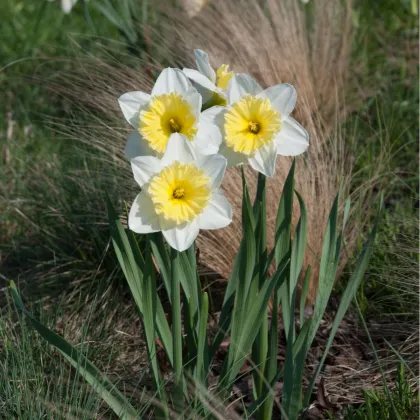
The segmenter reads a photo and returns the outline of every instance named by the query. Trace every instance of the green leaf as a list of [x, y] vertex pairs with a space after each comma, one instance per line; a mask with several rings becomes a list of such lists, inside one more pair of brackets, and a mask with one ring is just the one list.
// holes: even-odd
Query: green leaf
[[304, 316], [306, 301], [309, 289], [309, 285], [311, 276], [311, 268], [310, 264], [307, 268], [303, 282], [302, 287], [300, 299], [299, 316], [299, 321], [300, 329], [302, 329], [304, 322]]
[[[283, 406], [288, 418], [291, 420], [297, 419], [302, 408], [302, 384], [305, 364], [307, 353], [307, 347], [312, 319], [310, 318], [305, 322], [293, 344], [289, 338], [286, 349], [286, 358], [284, 368], [283, 394], [282, 398]], [[296, 296], [298, 285], [296, 285], [294, 292], [292, 310], [295, 309]], [[295, 327], [293, 317], [290, 321], [289, 330]]]
[[[282, 304], [283, 310], [283, 314], [285, 325], [290, 325], [290, 318], [294, 318], [294, 311], [290, 308], [295, 307], [295, 302], [292, 302], [292, 299], [295, 299], [295, 293], [294, 291], [298, 284], [303, 263], [306, 245], [307, 217], [306, 207], [302, 198], [298, 192], [295, 192], [298, 198], [300, 207], [300, 218], [298, 223], [293, 241], [291, 256], [289, 281], [286, 285], [288, 297], [288, 301], [283, 300]], [[291, 329], [285, 330], [287, 339], [290, 339], [293, 343], [295, 335], [294, 322]], [[292, 335], [288, 336], [290, 332]]]
[[148, 235], [150, 242], [154, 258], [158, 267], [164, 283], [167, 293], [170, 301], [171, 298], [171, 288], [170, 265], [170, 261], [168, 252], [161, 232], [157, 232]]
[[294, 185], [295, 159], [294, 159], [290, 170], [285, 182], [279, 205], [276, 219], [275, 242], [274, 248], [275, 252], [276, 266], [279, 266], [284, 260], [289, 258], [290, 246], [290, 241], [293, 209]]
[[339, 191], [334, 201], [329, 217], [323, 243], [320, 266], [317, 297], [316, 298], [315, 305], [312, 317], [313, 321], [311, 327], [310, 338], [308, 344], [310, 346], [316, 334], [326, 308], [336, 276], [339, 260], [339, 251], [341, 243], [341, 235], [337, 238], [338, 214], [340, 191]]
[[[274, 249], [273, 250], [277, 267], [287, 259], [290, 259], [291, 245], [292, 216], [293, 212], [294, 186], [295, 158], [285, 182], [277, 213], [276, 224]], [[287, 297], [282, 300], [282, 309], [284, 325], [289, 325], [290, 304], [289, 303], [289, 287], [288, 282], [282, 281], [282, 290], [276, 290], [274, 298], [278, 307], [280, 306], [280, 299], [282, 295]], [[290, 278], [290, 267], [283, 273]], [[273, 257], [269, 257], [269, 261]]]
[[267, 386], [266, 382], [271, 383], [275, 377], [277, 372], [278, 339], [279, 319], [279, 308], [277, 303], [277, 299], [273, 299], [273, 305], [271, 313], [271, 323], [269, 332], [267, 356], [264, 375], [265, 379], [264, 384], [264, 389], [260, 396], [266, 396], [266, 399], [263, 401], [262, 408], [258, 410], [261, 414], [261, 418], [266, 419], [271, 418], [274, 400], [274, 396], [271, 389]]
[[[128, 230], [128, 236], [120, 221], [107, 195], [106, 197], [107, 201], [109, 221], [113, 245], [119, 263], [127, 281], [141, 317], [143, 317], [143, 292], [144, 286], [143, 282], [144, 260], [139, 250], [132, 232]], [[157, 331], [171, 364], [173, 363], [172, 352], [172, 337], [162, 305], [159, 299], [157, 299], [156, 306], [156, 321]]]
[[96, 8], [116, 27], [124, 34], [131, 44], [134, 44], [137, 40], [137, 35], [135, 30], [130, 21], [127, 22], [117, 11], [109, 0], [102, 0], [101, 2], [95, 1], [93, 3]]
[[244, 241], [242, 240], [232, 268], [230, 276], [228, 280], [223, 303], [220, 315], [218, 329], [215, 336], [212, 341], [210, 353], [212, 359], [226, 336], [230, 329], [232, 316], [232, 309], [234, 302], [235, 294], [239, 280], [239, 265], [241, 258], [242, 249], [244, 246]]
[[[349, 280], [346, 288], [341, 298], [341, 301], [334, 320], [327, 344], [322, 357], [312, 378], [305, 395], [305, 405], [309, 404], [311, 394], [316, 380], [322, 368], [339, 326], [351, 303], [367, 269], [373, 250], [373, 245], [376, 235], [383, 204], [383, 196], [381, 196], [380, 204], [374, 225], [368, 238], [364, 245], [363, 250], [357, 262], [354, 270]], [[344, 229], [344, 222], [343, 224], [343, 231]]]
[[[254, 273], [256, 262], [256, 248], [254, 232], [254, 224], [252, 210], [244, 174], [243, 171], [243, 212], [242, 216], [243, 220], [243, 244], [240, 248], [238, 271], [238, 284], [234, 300], [234, 304], [232, 320], [231, 335], [231, 343], [237, 343], [244, 328], [248, 328], [244, 322], [248, 309], [246, 305], [248, 293]], [[231, 366], [236, 349], [230, 347], [226, 359], [226, 366]]]
[[203, 295], [202, 305], [201, 306], [199, 324], [197, 337], [198, 335], [197, 359], [195, 371], [195, 380], [205, 386], [207, 382], [208, 368], [209, 358], [208, 360], [209, 350], [207, 340], [207, 329], [208, 313], [209, 303], [208, 294], [205, 292]]
[[62, 337], [52, 331], [36, 320], [32, 315], [25, 307], [14, 282], [10, 281], [10, 291], [16, 306], [20, 310], [22, 310], [38, 333], [59, 351], [70, 363], [77, 371], [92, 387], [98, 394], [110, 407], [116, 414], [121, 419], [133, 420], [138, 418], [136, 411], [128, 401], [99, 369]]
[[190, 249], [192, 248], [192, 254], [188, 249], [186, 252], [182, 252], [180, 256], [181, 257], [180, 262], [182, 268], [183, 276], [180, 280], [184, 291], [187, 295], [187, 296], [192, 298], [193, 312], [196, 313], [200, 304], [201, 300], [201, 295], [199, 289], [202, 287], [198, 285], [199, 281], [196, 271], [195, 267], [195, 263], [191, 264], [191, 259], [195, 259], [194, 244]]
[[220, 389], [223, 394], [234, 381], [256, 337], [262, 322], [262, 317], [265, 311], [274, 288], [278, 287], [284, 270], [289, 261], [285, 261], [284, 264], [277, 269], [273, 277], [266, 282], [263, 286], [250, 307], [244, 316], [243, 325], [246, 327], [242, 329], [237, 341], [231, 341], [228, 352], [228, 356], [225, 360], [220, 377]]
[[[266, 177], [262, 174], [258, 174], [258, 181], [256, 199], [254, 205], [254, 216], [257, 212], [256, 221], [256, 230], [255, 234], [257, 247], [257, 257], [256, 266], [254, 271], [253, 284], [247, 298], [247, 307], [250, 307], [251, 302], [257, 294], [266, 281], [267, 245], [266, 187]], [[265, 312], [262, 316], [262, 322], [255, 341], [252, 348], [252, 361], [256, 367], [253, 371], [253, 389], [255, 398], [259, 397], [263, 391], [264, 384], [266, 381], [264, 375], [268, 349], [268, 314], [267, 307]]]
[[172, 325], [173, 351], [174, 387], [174, 397], [175, 409], [178, 415], [183, 412], [183, 391], [182, 370], [183, 366], [182, 357], [183, 342], [181, 317], [180, 296], [180, 280], [184, 275], [181, 265], [181, 253], [175, 249], [171, 249], [171, 274], [172, 296]]
[[146, 251], [146, 255], [144, 277], [144, 297], [143, 304], [144, 310], [143, 317], [143, 321], [146, 339], [146, 344], [149, 362], [152, 368], [154, 390], [157, 392], [160, 404], [156, 407], [157, 413], [157, 417], [162, 418], [169, 418], [166, 395], [164, 385], [161, 380], [160, 371], [157, 358], [156, 344], [155, 340], [156, 336], [156, 311], [158, 295], [157, 296], [155, 273], [151, 255], [150, 244], [147, 242]]

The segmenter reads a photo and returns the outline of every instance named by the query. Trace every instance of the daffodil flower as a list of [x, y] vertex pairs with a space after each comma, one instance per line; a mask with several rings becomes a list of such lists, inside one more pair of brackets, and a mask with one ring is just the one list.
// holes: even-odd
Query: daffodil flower
[[225, 227], [231, 223], [232, 217], [232, 209], [224, 195], [218, 190], [223, 178], [226, 166], [226, 159], [219, 155], [213, 155], [197, 157], [189, 139], [183, 134], [177, 133], [171, 136], [166, 149], [161, 160], [152, 156], [135, 157], [131, 162], [134, 177], [141, 189], [134, 202], [129, 213], [128, 226], [132, 231], [143, 234], [161, 231], [170, 246], [179, 251], [184, 251], [192, 245], [198, 234], [200, 229], [216, 229]]
[[274, 175], [276, 159], [277, 155], [294, 156], [304, 153], [309, 146], [309, 136], [306, 130], [295, 120], [290, 115], [294, 108], [296, 101], [296, 92], [293, 86], [286, 84], [280, 84], [264, 90], [254, 79], [245, 74], [238, 74], [233, 76], [229, 84], [227, 95], [228, 107], [212, 107], [214, 120], [218, 125], [223, 137], [223, 142], [219, 149], [219, 153], [226, 157], [228, 162], [228, 167], [248, 162], [255, 170], [269, 177]]
[[210, 109], [201, 113], [202, 98], [182, 71], [178, 69], [168, 68], [163, 70], [157, 79], [151, 94], [139, 91], [130, 92], [122, 95], [119, 99], [121, 109], [127, 121], [133, 126], [134, 130], [128, 138], [125, 150], [126, 157], [130, 159], [135, 157], [147, 155], [159, 157], [163, 156], [170, 138], [177, 133], [181, 134], [190, 141], [199, 155], [216, 154], [222, 140], [220, 132], [214, 122], [214, 111]]
[[226, 90], [234, 72], [229, 71], [229, 65], [224, 64], [216, 70], [213, 69], [210, 64], [208, 54], [201, 50], [195, 49], [194, 53], [198, 70], [185, 68], [182, 70], [190, 80], [192, 80], [203, 98], [203, 102], [206, 108], [218, 105], [222, 106], [226, 105]]

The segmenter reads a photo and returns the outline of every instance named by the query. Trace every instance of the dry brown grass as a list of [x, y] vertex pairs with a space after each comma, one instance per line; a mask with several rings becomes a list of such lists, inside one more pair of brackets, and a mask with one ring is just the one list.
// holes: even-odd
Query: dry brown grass
[[[215, 9], [206, 9], [180, 33], [180, 37], [190, 48], [199, 47], [209, 52], [215, 64], [229, 63], [234, 71], [250, 73], [265, 87], [282, 82], [292, 83], [298, 91], [298, 102], [294, 115], [307, 129], [311, 134], [310, 146], [304, 158], [299, 158], [296, 173], [296, 188], [302, 195], [308, 207], [308, 246], [310, 250], [306, 257], [306, 263], [313, 266], [309, 296], [312, 301], [317, 293], [318, 263], [324, 231], [331, 206], [341, 180], [347, 188], [350, 184], [351, 167], [346, 160], [345, 140], [338, 131], [337, 125], [344, 110], [343, 91], [346, 84], [346, 74], [349, 57], [350, 27], [349, 23], [350, 1], [344, 6], [339, 2], [320, 1], [316, 4], [316, 8], [306, 9], [296, 1], [280, 1], [270, 0], [265, 9], [255, 3], [251, 5], [240, 1], [229, 2], [217, 1]], [[234, 219], [232, 225], [222, 231], [204, 232], [200, 239], [203, 263], [224, 276], [228, 275], [241, 239], [240, 210], [241, 206], [240, 173], [236, 168], [228, 172], [224, 182], [224, 189], [234, 208]], [[267, 198], [268, 236], [269, 245], [273, 245], [276, 211], [285, 180], [292, 160], [279, 156], [275, 175], [268, 184]], [[247, 176], [253, 193], [256, 185], [256, 174], [249, 168]], [[312, 29], [308, 29], [309, 12], [312, 16]], [[346, 241], [352, 245], [354, 236], [349, 236]], [[297, 208], [294, 219], [295, 224], [299, 216]]]
[[[156, 31], [147, 30], [170, 66], [192, 66], [192, 48], [201, 48], [208, 51], [214, 65], [229, 63], [234, 71], [251, 73], [264, 87], [283, 82], [292, 83], [297, 88], [298, 101], [294, 116], [311, 133], [310, 146], [305, 156], [297, 159], [296, 188], [304, 198], [308, 209], [308, 249], [305, 264], [312, 264], [312, 277], [308, 299], [313, 300], [317, 291], [318, 265], [324, 232], [330, 209], [341, 182], [346, 197], [352, 182], [352, 157], [348, 151], [352, 138], [340, 131], [340, 122], [350, 104], [344, 101], [348, 86], [346, 77], [350, 50], [350, 2], [333, 2], [321, 0], [306, 8], [296, 1], [269, 0], [263, 8], [256, 2], [214, 0], [191, 21], [179, 11], [164, 11], [171, 18]], [[121, 65], [117, 59], [101, 60], [80, 55], [73, 64], [74, 71], [60, 76], [50, 86], [93, 113], [89, 127], [75, 120], [73, 128], [65, 127], [65, 131], [102, 151], [101, 160], [121, 164], [123, 180], [130, 180], [130, 167], [121, 155], [128, 130], [117, 104], [117, 99], [122, 93], [133, 90], [149, 90], [152, 85], [148, 69], [161, 66], [150, 59], [146, 62], [133, 59], [133, 66]], [[225, 278], [229, 273], [241, 239], [240, 215], [241, 187], [240, 174], [237, 168], [229, 170], [224, 181], [225, 192], [234, 209], [234, 221], [227, 229], [203, 233], [199, 238], [202, 264]], [[279, 157], [275, 176], [268, 182], [268, 242], [272, 245], [277, 206], [291, 162], [289, 158]], [[354, 249], [355, 239], [369, 213], [361, 219], [352, 219], [346, 233], [346, 253], [343, 253], [342, 268]], [[380, 177], [374, 176], [353, 194], [359, 208], [366, 208], [370, 190]], [[123, 181], [121, 188], [121, 197], [129, 202], [134, 198], [134, 183]], [[255, 192], [256, 174], [247, 168], [247, 175], [251, 193]], [[123, 47], [115, 44], [108, 49], [110, 58]], [[294, 222], [300, 217], [296, 208]]]

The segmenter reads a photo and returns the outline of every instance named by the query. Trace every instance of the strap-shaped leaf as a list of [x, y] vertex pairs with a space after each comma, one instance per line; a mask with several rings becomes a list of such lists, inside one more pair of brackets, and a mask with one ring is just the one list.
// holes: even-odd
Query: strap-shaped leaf
[[163, 236], [160, 232], [156, 232], [148, 235], [150, 242], [154, 258], [158, 267], [164, 283], [167, 293], [170, 302], [171, 296], [170, 268], [170, 261], [168, 252], [164, 241]]
[[294, 159], [290, 170], [285, 182], [279, 205], [276, 219], [275, 242], [274, 250], [275, 252], [276, 265], [279, 266], [285, 258], [289, 258], [291, 229], [293, 208], [294, 186], [295, 158]]
[[169, 418], [165, 389], [161, 379], [160, 371], [157, 357], [156, 340], [156, 311], [158, 295], [157, 296], [155, 273], [151, 253], [150, 245], [147, 241], [146, 248], [146, 254], [144, 274], [144, 279], [143, 322], [149, 363], [150, 363], [153, 376], [153, 386], [161, 404], [156, 407], [156, 414], [158, 418]]
[[309, 289], [309, 285], [311, 276], [311, 267], [312, 266], [308, 265], [303, 282], [302, 287], [300, 299], [299, 316], [299, 322], [300, 328], [301, 330], [304, 324], [304, 316], [306, 301]]
[[[107, 195], [108, 214], [112, 240], [117, 258], [128, 283], [132, 294], [141, 317], [143, 317], [143, 312], [142, 295], [144, 288], [143, 280], [144, 260], [139, 250], [134, 237], [130, 231], [127, 234]], [[159, 299], [157, 299], [156, 306], [156, 324], [159, 337], [163, 344], [170, 362], [172, 365], [172, 337], [162, 305]], [[129, 240], [129, 234], [132, 240]]]
[[[309, 404], [311, 394], [316, 380], [321, 370], [340, 324], [351, 303], [367, 269], [373, 250], [373, 246], [377, 231], [383, 205], [383, 195], [381, 199], [374, 225], [367, 240], [364, 245], [362, 252], [357, 262], [354, 270], [350, 278], [343, 294], [341, 300], [336, 316], [334, 320], [327, 344], [322, 357], [312, 378], [305, 395], [305, 405]], [[344, 225], [347, 219], [349, 204], [346, 203], [343, 226], [344, 231]]]
[[339, 258], [339, 254], [337, 252], [337, 246], [340, 242], [341, 236], [340, 234], [337, 240], [338, 224], [338, 216], [340, 192], [339, 190], [335, 199], [329, 216], [323, 244], [320, 265], [318, 287], [317, 295], [312, 318], [313, 320], [311, 327], [310, 338], [308, 344], [310, 346], [316, 334], [327, 305], [336, 276]]
[[266, 282], [263, 286], [250, 307], [244, 317], [243, 324], [247, 328], [243, 328], [237, 340], [232, 342], [229, 348], [230, 357], [223, 366], [221, 376], [221, 380], [219, 389], [224, 392], [229, 388], [235, 379], [244, 361], [247, 356], [256, 337], [262, 322], [262, 317], [267, 308], [268, 302], [275, 287], [279, 287], [279, 283], [283, 278], [282, 274], [289, 261], [285, 261], [283, 265], [279, 267], [273, 277]]
[[[253, 282], [247, 300], [247, 307], [250, 307], [251, 302], [265, 283], [267, 279], [266, 275], [267, 253], [267, 226], [266, 203], [266, 177], [262, 174], [258, 174], [258, 179], [257, 192], [254, 207], [254, 216], [257, 208], [256, 225], [256, 229], [255, 233], [256, 241], [256, 261], [255, 274], [252, 281]], [[268, 312], [267, 307], [265, 311], [262, 315], [262, 321], [256, 338], [252, 347], [252, 361], [256, 367], [253, 371], [253, 392], [256, 399], [263, 393], [264, 384], [267, 380], [264, 376], [267, 359], [268, 345]]]
[[[291, 309], [295, 307], [295, 302], [291, 301], [296, 298], [292, 296], [295, 295], [294, 291], [298, 283], [303, 263], [306, 245], [307, 219], [307, 213], [305, 204], [300, 194], [296, 191], [300, 207], [300, 216], [293, 241], [291, 255], [289, 280], [285, 285], [287, 289], [288, 301], [283, 300], [282, 304], [284, 321], [285, 325], [290, 326], [290, 318], [294, 318], [294, 310]], [[294, 342], [295, 332], [294, 322], [291, 329], [285, 329], [286, 338]], [[289, 337], [289, 332], [292, 335]]]
[[239, 265], [241, 258], [241, 250], [244, 246], [244, 242], [242, 239], [238, 252], [236, 256], [228, 282], [220, 315], [218, 329], [216, 334], [212, 341], [210, 353], [212, 358], [219, 348], [225, 337], [230, 330], [232, 317], [232, 309], [234, 302], [235, 294], [239, 280]]
[[207, 381], [209, 358], [208, 360], [209, 352], [207, 337], [207, 329], [208, 313], [209, 303], [208, 294], [205, 292], [203, 295], [198, 328], [198, 335], [197, 360], [196, 364], [195, 373], [195, 380], [203, 385], [205, 385]]
[[[254, 273], [256, 262], [256, 250], [254, 230], [254, 224], [251, 204], [245, 179], [243, 172], [243, 212], [242, 216], [243, 220], [243, 244], [240, 248], [240, 252], [238, 270], [238, 284], [235, 296], [232, 320], [231, 337], [231, 343], [238, 343], [241, 335], [244, 329], [248, 328], [245, 322], [246, 313], [248, 309], [246, 306], [248, 292]], [[236, 349], [230, 345], [224, 366], [227, 370], [232, 365]], [[226, 371], [222, 367], [222, 372]]]
[[14, 282], [10, 281], [10, 291], [16, 306], [20, 310], [27, 316], [33, 327], [37, 330], [39, 334], [58, 350], [65, 358], [92, 387], [98, 394], [110, 407], [115, 412], [119, 418], [126, 420], [133, 420], [139, 418], [135, 409], [102, 372], [83, 355], [62, 337], [52, 331], [34, 318], [32, 314], [26, 309], [24, 305]]

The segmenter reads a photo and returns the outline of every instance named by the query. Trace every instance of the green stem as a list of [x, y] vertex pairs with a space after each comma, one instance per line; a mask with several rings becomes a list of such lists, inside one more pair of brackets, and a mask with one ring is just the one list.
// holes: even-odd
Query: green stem
[[[258, 265], [258, 292], [262, 287], [266, 280], [266, 272], [265, 268], [267, 259], [267, 246], [266, 207], [266, 177], [259, 173], [256, 200], [254, 206], [254, 214], [257, 220], [256, 225], [257, 245]], [[268, 318], [267, 310], [265, 310], [262, 323], [260, 329], [253, 347], [253, 361], [255, 364], [253, 375], [254, 381], [254, 389], [255, 397], [259, 398], [264, 391], [264, 387], [265, 379], [264, 375], [268, 348]], [[262, 418], [259, 414], [257, 418]]]
[[174, 381], [175, 385], [174, 392], [174, 403], [176, 412], [180, 414], [183, 410], [183, 396], [182, 373], [182, 339], [181, 316], [180, 293], [180, 280], [181, 270], [180, 253], [172, 248], [171, 250], [171, 290], [172, 312], [172, 326], [173, 348], [174, 374]]

